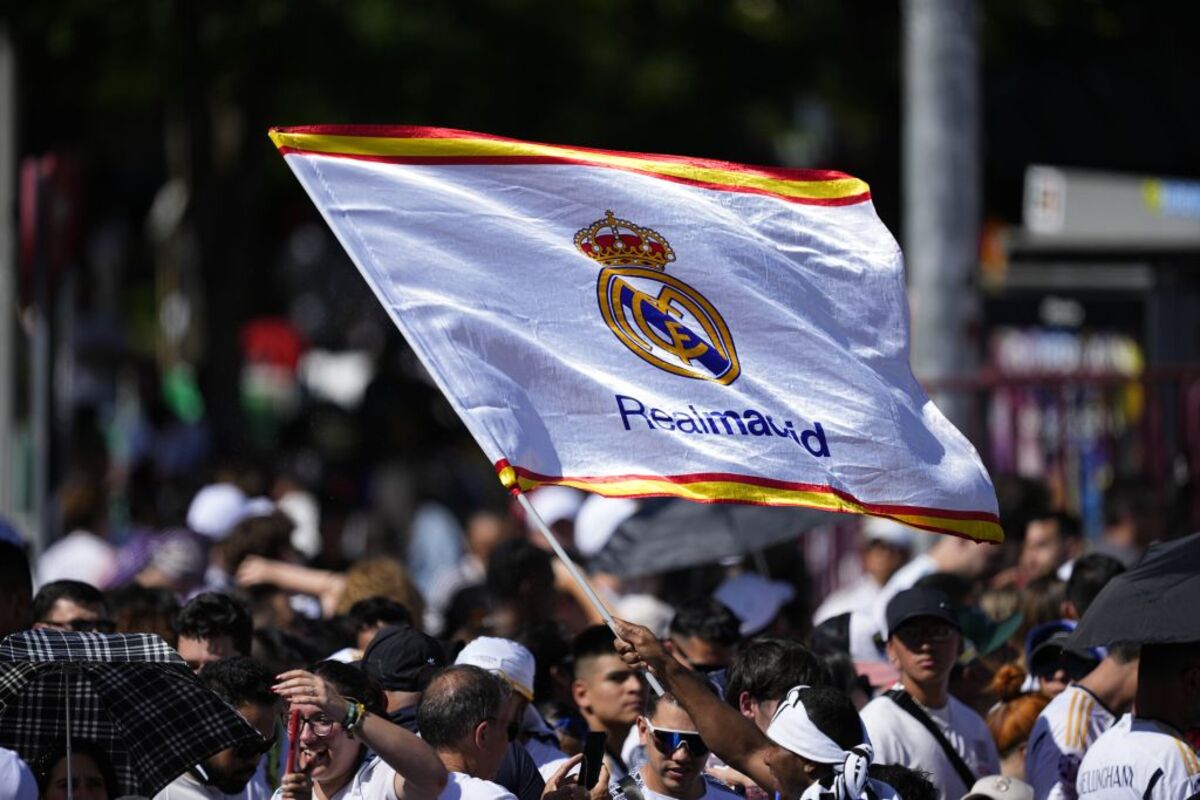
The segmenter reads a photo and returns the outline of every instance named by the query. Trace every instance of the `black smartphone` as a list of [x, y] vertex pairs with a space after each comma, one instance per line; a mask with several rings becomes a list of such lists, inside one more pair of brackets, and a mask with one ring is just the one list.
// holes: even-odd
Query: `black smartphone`
[[583, 751], [584, 755], [581, 768], [581, 785], [588, 789], [594, 787], [598, 780], [603, 762], [605, 751], [606, 733], [602, 731], [587, 731], [585, 738]]

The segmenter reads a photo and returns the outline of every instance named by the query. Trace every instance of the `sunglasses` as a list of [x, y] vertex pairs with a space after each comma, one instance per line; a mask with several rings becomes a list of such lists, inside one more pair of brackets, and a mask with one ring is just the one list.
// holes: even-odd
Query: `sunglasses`
[[238, 758], [244, 760], [260, 757], [270, 751], [274, 746], [277, 740], [278, 736], [272, 736], [271, 738], [262, 742], [247, 742], [237, 745], [234, 749], [234, 755]]
[[692, 757], [701, 757], [707, 755], [709, 748], [703, 741], [699, 733], [694, 731], [681, 731], [657, 728], [647, 720], [643, 718], [647, 727], [651, 732], [656, 748], [665, 755], [671, 755], [681, 746], [685, 746]]

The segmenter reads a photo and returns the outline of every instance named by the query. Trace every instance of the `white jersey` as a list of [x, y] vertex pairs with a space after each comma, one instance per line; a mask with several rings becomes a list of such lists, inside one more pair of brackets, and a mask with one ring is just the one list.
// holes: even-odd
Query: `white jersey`
[[516, 797], [503, 787], [495, 783], [457, 772], [449, 772], [449, 779], [446, 789], [439, 795], [438, 800], [516, 800]]
[[1075, 782], [1079, 765], [1085, 753], [1101, 734], [1115, 723], [1116, 717], [1097, 697], [1081, 686], [1073, 684], [1054, 698], [1040, 713], [1030, 734], [1025, 766], [1027, 782], [1033, 787], [1035, 800], [1076, 800]]
[[[960, 800], [971, 787], [965, 784], [938, 742], [924, 726], [889, 697], [883, 695], [874, 699], [863, 708], [861, 716], [874, 750], [874, 762], [880, 764], [895, 764], [927, 772], [942, 800]], [[951, 696], [948, 704], [940, 709], [924, 709], [976, 777], [1000, 774], [999, 758], [994, 742], [984, 721], [978, 714]]]
[[1098, 738], [1087, 751], [1079, 766], [1075, 787], [1080, 800], [1187, 800], [1200, 792], [1200, 759], [1193, 748], [1168, 725], [1126, 714]]
[[[707, 775], [701, 774], [700, 778], [704, 786], [705, 791], [696, 800], [740, 800], [740, 796]], [[630, 775], [626, 780], [635, 785], [637, 790], [645, 800], [676, 800], [673, 797], [653, 791], [646, 786], [643, 772], [646, 766]], [[610, 782], [609, 791], [611, 800], [628, 800], [629, 794], [624, 786]]]

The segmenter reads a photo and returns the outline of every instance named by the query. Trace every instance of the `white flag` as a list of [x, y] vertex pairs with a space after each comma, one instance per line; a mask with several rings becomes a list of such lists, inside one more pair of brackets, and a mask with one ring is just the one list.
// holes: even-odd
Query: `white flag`
[[611, 496], [677, 496], [699, 501], [795, 505], [889, 517], [917, 527], [991, 541], [1001, 541], [994, 488], [975, 450], [935, 407], [912, 376], [908, 361], [908, 321], [901, 252], [875, 213], [865, 183], [840, 173], [758, 168], [729, 163], [538, 144], [439, 128], [320, 127], [272, 130], [271, 137], [377, 296], [511, 489], [558, 483]]

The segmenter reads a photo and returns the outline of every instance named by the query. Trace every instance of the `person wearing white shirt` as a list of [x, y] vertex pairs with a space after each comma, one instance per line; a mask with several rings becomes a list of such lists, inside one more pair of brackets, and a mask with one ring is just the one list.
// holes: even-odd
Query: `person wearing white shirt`
[[646, 715], [638, 719], [636, 728], [646, 754], [646, 762], [622, 781], [609, 787], [613, 800], [624, 800], [639, 793], [644, 800], [733, 800], [737, 795], [713, 781], [707, 780], [703, 772], [709, 751], [687, 712], [670, 695], [661, 697], [653, 694], [648, 699]]
[[1078, 769], [1075, 788], [1079, 800], [1184, 800], [1200, 793], [1200, 758], [1184, 733], [1200, 725], [1200, 641], [1182, 644], [1143, 645], [1138, 670], [1138, 681], [1133, 713], [1124, 716], [1096, 740], [1084, 755]]
[[1101, 734], [1113, 725], [1121, 714], [1129, 710], [1136, 693], [1139, 647], [1122, 645], [1111, 648], [1107, 657], [1087, 675], [1052, 699], [1039, 715], [1030, 734], [1026, 757], [1026, 780], [1033, 786], [1035, 800], [1075, 800], [1075, 782], [1079, 765], [1084, 755]]
[[[386, 702], [380, 689], [357, 667], [332, 660], [319, 663], [312, 671], [294, 670], [281, 674], [272, 690], [290, 704], [290, 710], [300, 715], [298, 775], [311, 777], [313, 800], [426, 800], [439, 797], [448, 785], [447, 771], [433, 748], [417, 736], [386, 719]], [[279, 789], [274, 800], [304, 796]]]
[[264, 800], [272, 794], [260, 770], [263, 758], [275, 742], [280, 703], [272, 691], [273, 675], [266, 667], [249, 657], [235, 657], [212, 662], [200, 674], [200, 681], [232, 707], [260, 733], [261, 740], [221, 750], [195, 765], [166, 786], [155, 796], [155, 800]]
[[893, 574], [909, 561], [917, 530], [892, 520], [876, 517], [866, 517], [863, 522], [861, 561], [862, 576], [859, 580], [828, 595], [813, 614], [813, 625], [818, 625], [826, 620], [843, 614], [870, 608]]
[[617, 619], [614, 626], [618, 634], [617, 652], [629, 668], [644, 668], [653, 673], [693, 721], [701, 738], [714, 754], [768, 793], [779, 793], [783, 798], [811, 800], [831, 794], [834, 800], [894, 799], [895, 791], [885, 783], [868, 777], [873, 751], [853, 702], [843, 693], [828, 687], [794, 686], [779, 705], [765, 734], [749, 719], [721, 700], [709, 683], [670, 656], [649, 629]]
[[887, 608], [887, 655], [900, 674], [900, 681], [891, 691], [871, 701], [860, 712], [879, 762], [904, 765], [926, 772], [944, 800], [955, 800], [964, 796], [979, 777], [1000, 773], [999, 755], [985, 722], [978, 714], [948, 693], [950, 675], [963, 646], [959, 623], [944, 592], [929, 588], [912, 588], [896, 594]]

